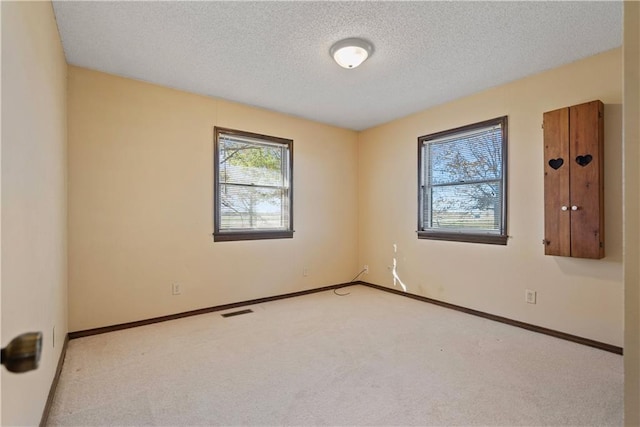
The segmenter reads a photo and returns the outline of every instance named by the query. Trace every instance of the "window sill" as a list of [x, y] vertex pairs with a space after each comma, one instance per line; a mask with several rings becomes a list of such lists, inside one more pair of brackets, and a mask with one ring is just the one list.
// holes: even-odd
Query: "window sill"
[[490, 235], [463, 233], [447, 232], [417, 231], [418, 239], [424, 239], [448, 241], [452, 241], [474, 243], [492, 244], [499, 245], [507, 245], [508, 235]]
[[222, 232], [214, 233], [214, 242], [236, 241], [255, 240], [278, 239], [282, 239], [293, 238], [293, 231], [278, 230], [276, 231], [268, 230], [270, 231], [250, 231], [228, 232]]

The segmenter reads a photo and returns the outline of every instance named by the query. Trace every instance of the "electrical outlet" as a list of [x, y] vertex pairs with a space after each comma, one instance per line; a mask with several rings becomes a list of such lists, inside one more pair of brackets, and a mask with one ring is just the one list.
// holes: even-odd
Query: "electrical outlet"
[[182, 286], [178, 283], [173, 283], [172, 286], [172, 295], [181, 295]]
[[369, 273], [369, 269], [368, 265], [365, 265], [363, 266], [364, 274], [368, 274]]
[[525, 293], [525, 301], [530, 304], [536, 304], [536, 291], [530, 290], [526, 290]]
[[307, 266], [303, 267], [303, 276], [305, 277], [309, 276], [310, 272], [309, 267], [305, 267]]

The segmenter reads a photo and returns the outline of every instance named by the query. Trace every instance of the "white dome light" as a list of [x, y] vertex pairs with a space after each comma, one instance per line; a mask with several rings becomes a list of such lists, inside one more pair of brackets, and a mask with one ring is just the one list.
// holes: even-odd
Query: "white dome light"
[[373, 46], [364, 40], [356, 38], [349, 38], [337, 42], [330, 48], [330, 54], [339, 65], [344, 68], [351, 69], [358, 67], [361, 64], [373, 53]]

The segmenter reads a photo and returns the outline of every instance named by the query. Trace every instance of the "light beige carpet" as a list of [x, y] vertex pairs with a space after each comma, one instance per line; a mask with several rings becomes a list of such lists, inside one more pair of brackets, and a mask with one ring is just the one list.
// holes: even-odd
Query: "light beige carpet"
[[599, 425], [621, 425], [623, 420], [623, 369], [621, 356], [362, 286], [353, 286], [340, 291], [352, 294], [340, 298], [331, 291], [251, 306], [253, 313], [226, 318], [214, 313], [69, 341], [68, 351], [48, 425], [461, 425]]

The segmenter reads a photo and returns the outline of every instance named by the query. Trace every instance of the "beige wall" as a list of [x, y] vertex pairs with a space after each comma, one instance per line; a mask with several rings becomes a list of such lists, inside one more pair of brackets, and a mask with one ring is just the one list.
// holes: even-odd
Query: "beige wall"
[[[622, 346], [621, 97], [621, 51], [617, 50], [407, 117], [359, 134], [242, 105], [184, 93], [70, 66], [69, 71], [69, 198], [70, 330], [80, 330], [348, 281], [365, 262], [371, 266], [366, 281], [392, 286], [388, 265], [393, 262], [393, 243], [398, 244], [398, 271], [411, 292]], [[20, 376], [1, 371], [1, 424], [38, 424], [67, 327], [66, 250], [66, 68], [50, 3], [2, 3], [2, 86], [1, 213], [2, 345], [25, 330], [43, 330], [45, 338], [41, 369]], [[506, 114], [510, 115], [509, 245], [505, 247], [416, 240], [416, 136]], [[543, 257], [541, 112], [598, 98], [606, 103], [606, 172], [607, 258], [598, 261]], [[217, 125], [295, 139], [295, 238], [291, 240], [212, 243], [212, 128]], [[640, 354], [639, 229], [638, 118], [638, 31], [640, 8], [630, 1], [625, 7], [625, 112], [626, 200], [626, 283], [625, 387], [627, 425], [640, 423]], [[534, 306], [524, 304], [524, 288], [538, 290], [539, 303]], [[170, 296], [171, 282], [183, 284], [182, 296]], [[311, 275], [302, 277], [302, 268], [309, 267]], [[56, 326], [55, 349], [51, 337]]]
[[[620, 346], [623, 342], [621, 137], [622, 104], [621, 48], [424, 111], [363, 132], [359, 136], [359, 264], [369, 264], [370, 273], [364, 280], [384, 286], [394, 286], [389, 267], [393, 262], [393, 243], [398, 247], [397, 259], [399, 276], [408, 287], [408, 292]], [[501, 246], [417, 239], [417, 137], [503, 115], [509, 115], [509, 176], [508, 233], [511, 237], [507, 246]], [[590, 260], [545, 256], [543, 249], [543, 148], [541, 123], [543, 112], [600, 98], [605, 104], [605, 146], [606, 259]], [[525, 289], [537, 290], [538, 304], [525, 304]]]
[[[66, 65], [50, 2], [2, 2], [2, 179], [2, 250], [1, 254], [2, 272], [2, 346], [6, 345], [13, 337], [28, 331], [42, 331], [44, 335], [42, 359], [38, 370], [21, 375], [11, 374], [2, 368], [2, 425], [35, 425], [39, 423], [55, 371], [67, 327], [66, 238], [67, 233], [66, 154]], [[55, 327], [55, 348], [53, 337]]]
[[[69, 67], [69, 322], [71, 331], [111, 325], [223, 304], [276, 295], [349, 281], [357, 272], [357, 176], [353, 170], [357, 160], [357, 133], [268, 111], [178, 91], [75, 67]], [[220, 126], [294, 139], [294, 239], [213, 243], [213, 126]], [[182, 296], [171, 296], [172, 282], [183, 284]], [[303, 277], [304, 266], [309, 268], [310, 275]]]
[[624, 192], [625, 209], [624, 213], [625, 253], [624, 257], [625, 263], [624, 279], [625, 283], [625, 350], [624, 354], [625, 368], [625, 426], [640, 426], [640, 207], [639, 203], [640, 189], [640, 170], [638, 166], [640, 158], [640, 77], [640, 3], [627, 1], [625, 5], [624, 38]]
[[[617, 50], [441, 106], [361, 133], [356, 155], [355, 133], [275, 113], [72, 67], [69, 82], [70, 201], [69, 206], [70, 330], [80, 330], [348, 281], [362, 264], [369, 264], [371, 272], [364, 280], [391, 286], [392, 244], [397, 243], [399, 273], [411, 292], [617, 345], [622, 345], [623, 301], [622, 274], [621, 129], [621, 50]], [[416, 136], [506, 114], [510, 121], [509, 169], [509, 233], [511, 237], [508, 247], [416, 240]], [[599, 98], [606, 104], [606, 259], [597, 261], [543, 256], [543, 216], [541, 116], [544, 111]], [[295, 239], [291, 240], [212, 243], [212, 127], [218, 125], [295, 139]], [[538, 291], [538, 305], [527, 305], [524, 301], [525, 288]], [[183, 284], [183, 296], [170, 295], [171, 282]], [[302, 267], [310, 266], [311, 276], [302, 278]], [[469, 268], [457, 268], [459, 260], [469, 260]], [[355, 247], [359, 222], [359, 251]]]

